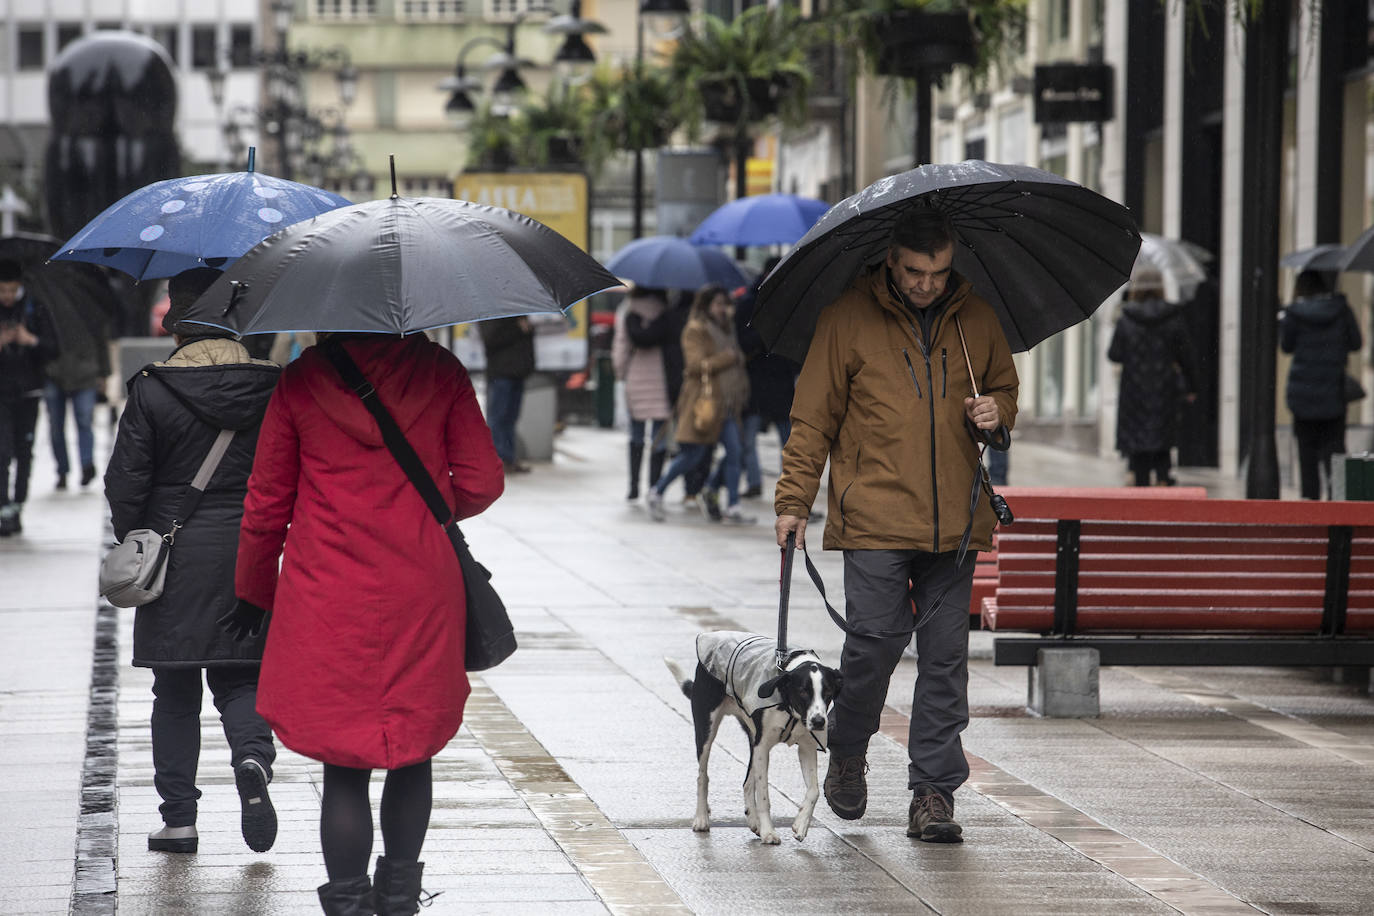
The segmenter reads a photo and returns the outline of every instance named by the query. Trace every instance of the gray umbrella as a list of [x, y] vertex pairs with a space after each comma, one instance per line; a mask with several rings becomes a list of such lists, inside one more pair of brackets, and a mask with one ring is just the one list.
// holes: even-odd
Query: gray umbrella
[[1135, 223], [1124, 207], [1067, 179], [1035, 168], [970, 160], [953, 165], [927, 165], [882, 179], [831, 208], [763, 281], [752, 322], [770, 350], [797, 360], [804, 360], [819, 312], [840, 295], [861, 269], [884, 259], [893, 222], [912, 206], [930, 205], [949, 215], [958, 236], [953, 265], [996, 310], [1013, 350], [1021, 351], [1084, 319], [1128, 279], [1141, 242]]
[[1360, 236], [1347, 247], [1344, 261], [1335, 268], [1342, 271], [1363, 271], [1374, 272], [1374, 225], [1361, 232]]
[[1282, 267], [1303, 270], [1313, 270], [1321, 272], [1335, 272], [1341, 270], [1341, 263], [1346, 257], [1346, 247], [1335, 243], [1324, 243], [1290, 252], [1282, 257], [1278, 263]]
[[393, 197], [340, 208], [288, 227], [251, 248], [194, 304], [185, 319], [219, 327], [241, 334], [301, 331], [350, 331], [407, 333], [491, 318], [559, 311], [595, 293], [621, 286], [619, 280], [566, 238], [535, 220], [502, 208], [449, 199]]

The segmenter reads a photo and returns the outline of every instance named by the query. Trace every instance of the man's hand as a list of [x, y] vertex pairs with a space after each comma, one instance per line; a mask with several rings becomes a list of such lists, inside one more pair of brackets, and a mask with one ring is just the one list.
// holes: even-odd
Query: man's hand
[[238, 643], [260, 635], [268, 625], [270, 616], [269, 612], [242, 599], [238, 599], [234, 608], [217, 619], [217, 623]]
[[14, 339], [22, 346], [36, 346], [38, 342], [38, 338], [23, 325], [15, 325], [14, 334]]
[[775, 524], [776, 539], [779, 547], [785, 547], [788, 533], [795, 532], [796, 537], [796, 547], [800, 549], [805, 547], [805, 534], [808, 518], [788, 515], [782, 515], [777, 518]]
[[995, 430], [1001, 425], [1000, 413], [997, 403], [993, 397], [984, 395], [976, 398], [967, 397], [963, 400], [967, 417], [977, 428], [990, 431]]

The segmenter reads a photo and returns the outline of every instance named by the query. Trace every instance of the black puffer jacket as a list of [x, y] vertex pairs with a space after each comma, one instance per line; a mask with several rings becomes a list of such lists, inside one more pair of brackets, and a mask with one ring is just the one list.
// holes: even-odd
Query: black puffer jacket
[[1283, 352], [1294, 354], [1286, 385], [1286, 403], [1295, 417], [1305, 420], [1335, 419], [1345, 414], [1344, 381], [1348, 353], [1362, 348], [1362, 336], [1355, 316], [1343, 295], [1338, 293], [1296, 299], [1284, 312], [1280, 320], [1280, 346]]
[[168, 532], [183, 496], [221, 428], [237, 430], [193, 515], [176, 535], [162, 597], [138, 609], [134, 620], [134, 666], [206, 666], [259, 663], [266, 637], [236, 643], [215, 621], [235, 605], [234, 574], [240, 523], [261, 420], [280, 371], [276, 364], [251, 360], [244, 346], [228, 339], [204, 338], [187, 342], [163, 362], [146, 366], [128, 382], [128, 398], [104, 480], [116, 538], [123, 538], [130, 529], [145, 527]]
[[1116, 447], [1124, 455], [1158, 452], [1171, 448], [1175, 443], [1178, 416], [1182, 395], [1196, 391], [1197, 372], [1193, 349], [1177, 305], [1156, 299], [1126, 301], [1108, 350], [1108, 359], [1123, 365], [1119, 392]]
[[483, 321], [478, 325], [485, 352], [487, 376], [520, 379], [528, 377], [535, 370], [535, 356], [534, 333], [527, 318], [513, 317]]
[[44, 365], [59, 354], [59, 341], [47, 309], [26, 295], [11, 306], [0, 306], [0, 326], [22, 323], [39, 341], [36, 346], [24, 346], [16, 342], [0, 347], [0, 399], [15, 399], [41, 396], [45, 383]]

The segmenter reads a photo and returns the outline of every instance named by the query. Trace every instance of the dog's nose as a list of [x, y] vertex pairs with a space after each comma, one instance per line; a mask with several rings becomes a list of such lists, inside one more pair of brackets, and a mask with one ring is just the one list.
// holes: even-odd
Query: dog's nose
[[827, 720], [825, 716], [821, 715], [814, 715], [810, 717], [809, 726], [811, 730], [819, 730], [825, 728], [827, 724]]

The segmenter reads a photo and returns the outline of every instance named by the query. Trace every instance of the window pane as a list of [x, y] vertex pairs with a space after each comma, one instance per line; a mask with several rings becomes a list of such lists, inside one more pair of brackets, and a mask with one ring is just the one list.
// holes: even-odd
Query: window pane
[[82, 25], [78, 23], [59, 23], [57, 27], [56, 40], [57, 38], [57, 47], [59, 51], [64, 48], [73, 41], [79, 39], [84, 34], [84, 29]]
[[216, 62], [216, 30], [214, 26], [194, 26], [191, 32], [192, 57], [191, 64], [193, 69], [214, 69]]
[[179, 31], [177, 25], [152, 25], [150, 32], [150, 36], [164, 47], [174, 63], [181, 64], [181, 56], [179, 42]]
[[236, 25], [231, 27], [230, 36], [230, 63], [232, 67], [241, 69], [250, 68], [253, 64], [253, 30], [251, 25]]
[[18, 31], [18, 70], [43, 70], [45, 63], [43, 49], [44, 36], [42, 26], [21, 26]]

